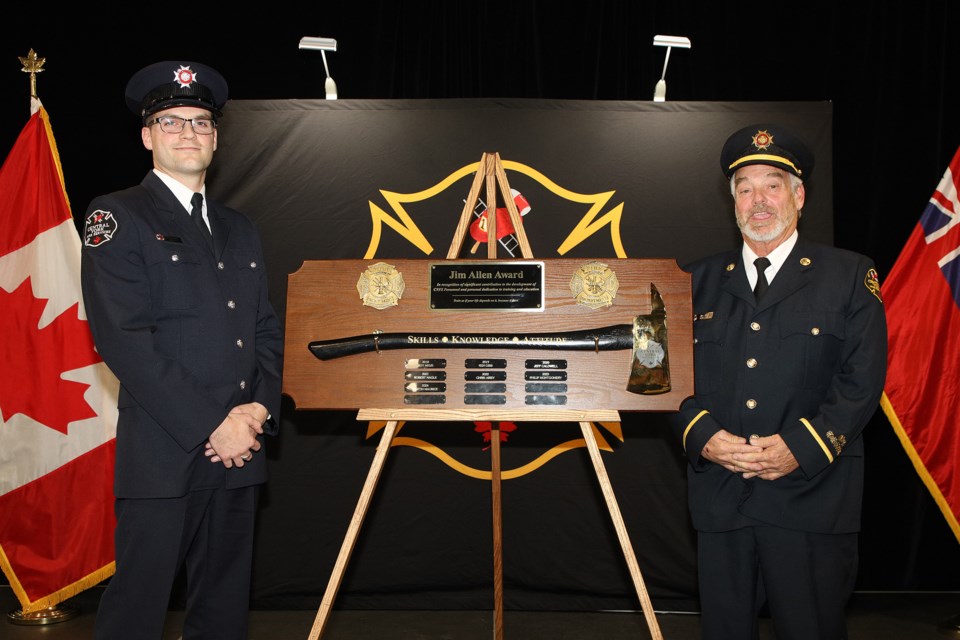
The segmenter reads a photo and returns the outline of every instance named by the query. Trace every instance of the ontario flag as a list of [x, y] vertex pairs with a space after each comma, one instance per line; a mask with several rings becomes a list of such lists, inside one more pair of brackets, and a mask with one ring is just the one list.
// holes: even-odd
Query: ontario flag
[[881, 404], [917, 471], [943, 513], [956, 537], [960, 542], [960, 421], [960, 244], [960, 203], [957, 196], [960, 183], [960, 153], [958, 149], [882, 287], [888, 326], [888, 372]]
[[0, 394], [0, 564], [26, 615], [51, 607], [114, 574], [113, 470], [118, 382], [95, 351], [81, 298], [80, 275], [81, 244], [67, 198], [58, 154], [47, 112], [35, 98], [33, 113], [0, 169]]

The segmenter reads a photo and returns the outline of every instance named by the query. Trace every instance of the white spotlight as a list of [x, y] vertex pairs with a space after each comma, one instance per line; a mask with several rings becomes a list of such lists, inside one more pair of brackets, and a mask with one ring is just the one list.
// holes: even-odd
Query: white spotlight
[[677, 36], [655, 35], [652, 43], [656, 46], [663, 46], [667, 47], [663, 69], [661, 77], [656, 86], [653, 98], [654, 102], [664, 102], [666, 99], [666, 87], [665, 76], [670, 55], [671, 48], [675, 47], [691, 49], [691, 42], [689, 38]]
[[330, 73], [328, 63], [325, 55], [326, 51], [337, 51], [337, 42], [334, 38], [314, 37], [305, 36], [301, 38], [298, 49], [319, 50], [322, 56], [326, 76], [325, 85], [325, 95], [326, 99], [331, 100], [337, 99], [337, 92], [336, 85]]

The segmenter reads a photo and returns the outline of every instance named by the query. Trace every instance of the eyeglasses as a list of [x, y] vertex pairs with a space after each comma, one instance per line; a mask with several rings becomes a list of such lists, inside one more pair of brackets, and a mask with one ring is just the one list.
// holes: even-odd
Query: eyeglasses
[[188, 119], [176, 116], [168, 115], [159, 117], [149, 121], [147, 125], [158, 124], [164, 133], [178, 133], [182, 132], [186, 123], [190, 123], [194, 133], [201, 135], [209, 135], [213, 133], [217, 126], [216, 121], [210, 118], [196, 118]]

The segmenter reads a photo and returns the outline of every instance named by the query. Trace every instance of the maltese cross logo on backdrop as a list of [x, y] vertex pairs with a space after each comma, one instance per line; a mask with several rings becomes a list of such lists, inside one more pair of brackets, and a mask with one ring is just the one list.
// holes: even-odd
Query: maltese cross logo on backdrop
[[[551, 250], [562, 257], [589, 239], [602, 241], [608, 255], [626, 259], [620, 231], [624, 203], [611, 204], [617, 191], [611, 190], [594, 193], [579, 193], [562, 186], [533, 167], [517, 162], [504, 160], [501, 165], [510, 177], [532, 181], [533, 187], [525, 187], [523, 191], [511, 187], [510, 194], [529, 238], [529, 220], [535, 217], [549, 227], [553, 236], [559, 235], [559, 240]], [[462, 166], [426, 189], [408, 193], [379, 189], [386, 203], [385, 207], [369, 201], [372, 228], [364, 259], [375, 259], [382, 248], [385, 233], [393, 232], [423, 256], [435, 256], [438, 250], [428, 238], [435, 222], [417, 219], [416, 206], [445, 197], [452, 202], [449, 191], [463, 189], [464, 179], [475, 174], [480, 168], [480, 162]], [[418, 422], [400, 422], [392, 446], [414, 447], [432, 455], [457, 472], [472, 478], [490, 480], [491, 473], [479, 457], [474, 464], [453, 454], [451, 449], [432, 443], [430, 431], [418, 432]], [[516, 467], [503, 470], [502, 479], [516, 478], [537, 470], [559, 455], [587, 446], [577, 428], [577, 436], [557, 428], [557, 442], [539, 447], [522, 447], [533, 451]], [[505, 258], [522, 258], [515, 229], [505, 206], [494, 206], [498, 252]], [[523, 425], [501, 421], [495, 430], [490, 422], [474, 422], [470, 428], [477, 448], [485, 453], [495, 432], [503, 444], [523, 434]], [[471, 255], [486, 241], [491, 207], [480, 197], [473, 208], [469, 234], [472, 240]], [[623, 436], [620, 423], [594, 423], [593, 431], [601, 450], [614, 450], [605, 434], [623, 442]], [[386, 422], [369, 422], [366, 438], [370, 438], [383, 429]], [[561, 221], [553, 213], [561, 207], [578, 213]], [[450, 210], [450, 234], [461, 210]], [[463, 207], [468, 206], [461, 192], [456, 201]], [[543, 238], [537, 238], [541, 247]]]

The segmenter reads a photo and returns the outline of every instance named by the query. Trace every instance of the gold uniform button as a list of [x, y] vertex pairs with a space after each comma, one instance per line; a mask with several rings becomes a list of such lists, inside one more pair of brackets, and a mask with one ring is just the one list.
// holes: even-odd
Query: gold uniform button
[[750, 399], [745, 402], [747, 408], [752, 410], [756, 408], [757, 406], [757, 401], [753, 399]]
[[750, 327], [753, 331], [759, 331], [761, 327], [759, 323], [757, 322], [751, 322]]
[[812, 328], [811, 329], [811, 334], [815, 336], [820, 334], [820, 330], [818, 327], [814, 327]]
[[749, 358], [746, 362], [746, 366], [749, 368], [756, 368], [758, 364], [758, 361], [754, 358]]

